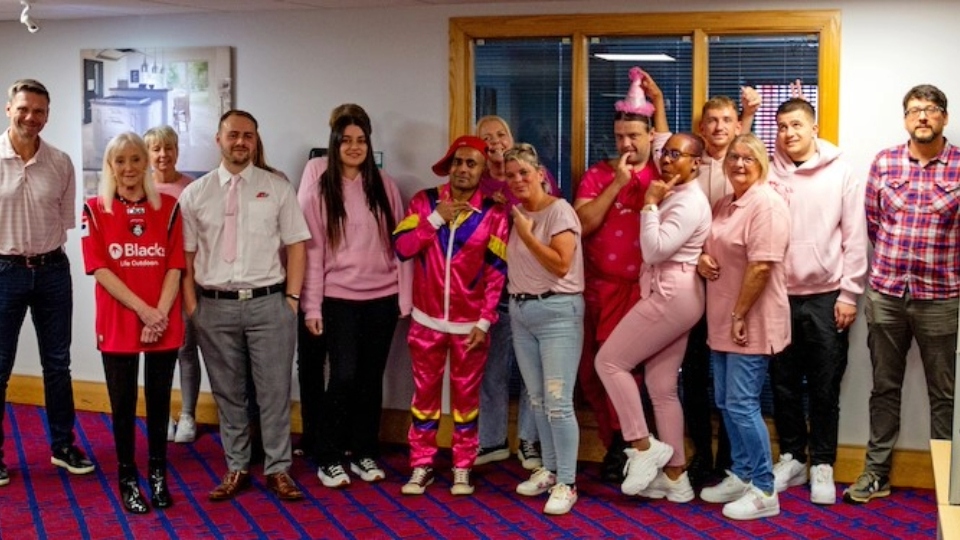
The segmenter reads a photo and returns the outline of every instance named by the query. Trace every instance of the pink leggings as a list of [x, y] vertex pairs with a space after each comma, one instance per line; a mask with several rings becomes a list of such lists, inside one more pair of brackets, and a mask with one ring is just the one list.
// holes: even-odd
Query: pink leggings
[[640, 362], [644, 364], [645, 373], [644, 377], [653, 407], [660, 438], [675, 449], [668, 466], [683, 466], [686, 461], [684, 443], [684, 425], [682, 409], [677, 392], [679, 370], [684, 357], [689, 331], [704, 313], [704, 287], [692, 264], [667, 262], [654, 266], [645, 266], [641, 279], [641, 292], [643, 297], [624, 317], [598, 352], [595, 363], [597, 372], [617, 412], [625, 441], [634, 441], [649, 436], [649, 430], [643, 411], [638, 387], [631, 372]]

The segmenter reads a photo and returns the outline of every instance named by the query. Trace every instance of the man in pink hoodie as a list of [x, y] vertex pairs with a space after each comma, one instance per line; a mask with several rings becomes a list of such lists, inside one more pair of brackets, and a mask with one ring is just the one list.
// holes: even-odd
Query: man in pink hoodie
[[[792, 320], [792, 344], [771, 363], [771, 377], [774, 394], [774, 418], [780, 442], [780, 460], [774, 467], [775, 488], [778, 492], [807, 482], [807, 463], [809, 443], [811, 502], [831, 505], [837, 501], [832, 466], [836, 459], [840, 385], [847, 365], [848, 331], [856, 317], [857, 299], [864, 289], [867, 267], [867, 238], [864, 211], [864, 182], [856, 177], [836, 146], [817, 137], [818, 130], [812, 105], [804, 99], [793, 98], [781, 104], [777, 112], [778, 133], [770, 181], [781, 184], [788, 201], [793, 224], [786, 262], [787, 284]], [[804, 378], [809, 396], [809, 434], [803, 407]]]

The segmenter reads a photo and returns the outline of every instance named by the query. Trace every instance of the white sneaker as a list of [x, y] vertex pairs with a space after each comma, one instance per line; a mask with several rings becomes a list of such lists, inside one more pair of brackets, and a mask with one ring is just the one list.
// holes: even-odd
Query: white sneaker
[[464, 468], [453, 468], [453, 483], [450, 489], [451, 494], [456, 496], [473, 495], [475, 487], [470, 483], [470, 469]]
[[516, 489], [517, 493], [524, 496], [537, 496], [550, 490], [556, 483], [556, 475], [545, 468], [540, 468], [533, 472], [529, 479], [519, 484]]
[[788, 487], [799, 486], [807, 483], [807, 472], [805, 463], [801, 463], [793, 458], [792, 453], [780, 454], [780, 458], [773, 468], [775, 490], [779, 493], [785, 491]]
[[700, 498], [706, 502], [715, 503], [727, 503], [738, 500], [746, 494], [752, 486], [750, 483], [744, 482], [732, 472], [727, 471], [727, 477], [717, 485], [709, 487], [703, 488], [700, 493]]
[[172, 417], [171, 417], [168, 422], [167, 441], [172, 443], [175, 439], [176, 425]]
[[649, 436], [650, 448], [643, 452], [631, 447], [623, 450], [627, 457], [627, 461], [624, 467], [624, 480], [621, 486], [621, 490], [624, 494], [632, 496], [636, 495], [647, 487], [654, 479], [659, 471], [665, 466], [672, 456], [674, 451], [673, 446], [658, 441], [653, 435]]
[[822, 464], [811, 467], [810, 477], [811, 500], [814, 504], [831, 505], [836, 503], [836, 489], [833, 478], [833, 467], [828, 464]]
[[749, 490], [741, 497], [735, 501], [727, 504], [723, 507], [723, 515], [731, 519], [738, 520], [749, 520], [775, 516], [780, 513], [778, 495], [776, 491], [771, 494], [766, 494], [758, 488], [751, 485]]
[[433, 483], [434, 479], [434, 475], [432, 467], [415, 467], [409, 480], [401, 489], [401, 493], [405, 495], [422, 495], [425, 491], [426, 487]]
[[639, 494], [640, 496], [652, 499], [661, 499], [666, 498], [668, 501], [676, 503], [684, 503], [689, 502], [694, 499], [695, 494], [690, 482], [687, 473], [683, 472], [676, 480], [671, 480], [662, 470], [646, 489], [642, 490]]
[[550, 488], [550, 496], [543, 510], [545, 514], [554, 515], [560, 515], [568, 513], [576, 502], [578, 498], [576, 488], [560, 483]]
[[323, 465], [318, 467], [317, 475], [323, 485], [329, 488], [339, 488], [347, 486], [351, 483], [350, 479], [342, 465], [339, 463]]
[[188, 414], [181, 413], [176, 428], [176, 432], [173, 440], [177, 443], [190, 443], [194, 441], [196, 436], [196, 424], [193, 416]]

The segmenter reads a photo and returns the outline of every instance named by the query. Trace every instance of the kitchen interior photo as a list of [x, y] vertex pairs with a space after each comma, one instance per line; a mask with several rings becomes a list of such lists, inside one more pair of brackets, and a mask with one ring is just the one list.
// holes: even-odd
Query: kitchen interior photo
[[232, 108], [232, 78], [231, 47], [177, 48], [130, 47], [81, 50], [84, 77], [82, 132], [83, 150], [84, 190], [87, 195], [95, 194], [105, 148], [112, 137], [130, 130], [141, 135], [152, 127], [167, 124], [177, 131], [180, 141], [178, 170], [195, 175], [204, 173], [215, 167], [219, 157], [214, 139], [220, 114]]

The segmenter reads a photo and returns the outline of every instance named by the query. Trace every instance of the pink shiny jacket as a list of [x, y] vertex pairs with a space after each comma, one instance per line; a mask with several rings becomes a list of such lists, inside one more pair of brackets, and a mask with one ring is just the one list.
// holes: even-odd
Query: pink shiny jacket
[[[506, 241], [508, 233], [508, 220], [503, 206], [485, 197], [478, 189], [469, 202], [472, 210], [462, 213], [449, 223], [436, 227], [429, 219], [442, 197], [449, 197], [449, 184], [417, 192], [411, 201], [406, 216], [398, 225], [394, 233], [395, 248], [400, 260], [414, 259], [413, 296], [412, 318], [422, 325], [438, 331], [455, 334], [468, 334], [475, 326], [486, 332], [497, 319], [497, 306], [506, 276]], [[443, 222], [437, 214], [433, 222]]]

